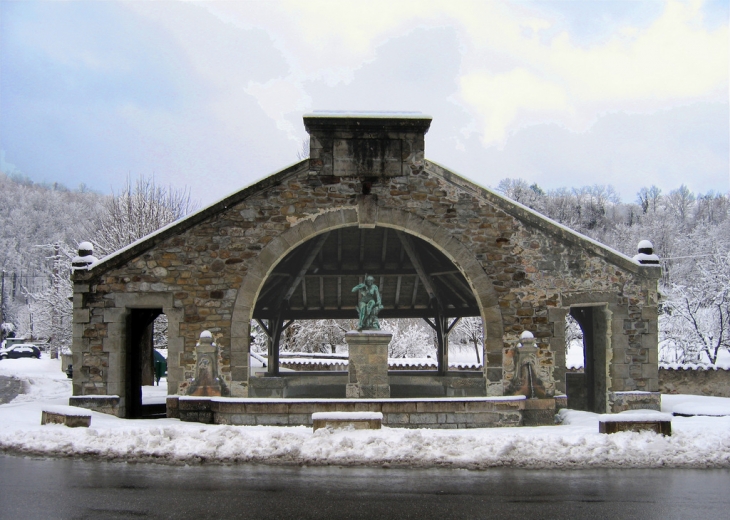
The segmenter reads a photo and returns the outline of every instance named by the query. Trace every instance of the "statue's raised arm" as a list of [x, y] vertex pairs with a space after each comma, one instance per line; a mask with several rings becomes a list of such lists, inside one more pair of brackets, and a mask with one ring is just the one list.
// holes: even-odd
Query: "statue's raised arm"
[[364, 282], [357, 285], [352, 289], [352, 292], [358, 292], [358, 300], [357, 307], [359, 318], [357, 329], [360, 331], [365, 330], [380, 330], [378, 319], [378, 313], [383, 308], [380, 293], [377, 286], [374, 283], [374, 278], [366, 274], [364, 278]]

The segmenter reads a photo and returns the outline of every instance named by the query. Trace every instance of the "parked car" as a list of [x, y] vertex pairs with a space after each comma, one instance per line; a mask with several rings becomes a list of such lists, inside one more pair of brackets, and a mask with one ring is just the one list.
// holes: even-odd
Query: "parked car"
[[7, 359], [14, 359], [27, 357], [40, 359], [41, 355], [40, 349], [36, 345], [28, 343], [17, 344], [11, 345], [0, 350], [0, 360]]

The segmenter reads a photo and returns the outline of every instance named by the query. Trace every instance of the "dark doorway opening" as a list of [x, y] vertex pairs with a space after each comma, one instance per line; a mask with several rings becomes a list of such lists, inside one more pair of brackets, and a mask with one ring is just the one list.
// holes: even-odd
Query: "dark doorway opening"
[[606, 413], [606, 393], [607, 383], [606, 354], [608, 339], [608, 325], [606, 317], [606, 310], [601, 306], [586, 306], [570, 308], [570, 314], [580, 325], [583, 335], [583, 348], [584, 366], [583, 373], [566, 373], [566, 390], [569, 408], [600, 413]]
[[127, 320], [126, 370], [125, 401], [125, 418], [148, 418], [165, 417], [166, 411], [166, 404], [143, 405], [142, 397], [142, 387], [153, 385], [155, 380], [154, 357], [154, 321], [162, 313], [162, 309], [130, 309]]

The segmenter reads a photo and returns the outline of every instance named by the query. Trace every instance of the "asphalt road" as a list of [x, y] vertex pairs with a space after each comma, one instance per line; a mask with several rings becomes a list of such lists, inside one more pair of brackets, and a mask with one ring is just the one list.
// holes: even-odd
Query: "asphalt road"
[[0, 376], [0, 404], [10, 403], [18, 394], [22, 392], [23, 387], [21, 381], [7, 376]]
[[487, 471], [277, 467], [263, 466], [173, 466], [100, 462], [65, 459], [42, 459], [0, 455], [0, 518], [44, 519], [49, 518], [90, 519], [125, 518], [266, 518], [420, 519], [427, 518], [554, 519], [588, 518], [593, 519], [702, 519], [727, 518], [730, 510], [730, 470], [544, 470], [496, 469]]

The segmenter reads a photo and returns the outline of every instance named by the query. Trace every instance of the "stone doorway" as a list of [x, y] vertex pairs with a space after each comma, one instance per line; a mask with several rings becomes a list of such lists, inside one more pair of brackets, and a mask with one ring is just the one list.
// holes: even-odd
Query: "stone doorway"
[[597, 413], [605, 413], [607, 409], [607, 355], [610, 345], [608, 311], [605, 305], [571, 307], [570, 314], [580, 325], [583, 335], [583, 348], [584, 368], [583, 373], [566, 373], [566, 393], [568, 397], [568, 408], [589, 411]]
[[[126, 360], [125, 411], [126, 418], [137, 418], [153, 416], [161, 412], [152, 405], [143, 406], [142, 393], [142, 386], [152, 386], [155, 380], [154, 371], [154, 323], [157, 317], [163, 313], [162, 309], [129, 309], [126, 326], [127, 331]], [[164, 413], [164, 405], [162, 405], [161, 413]]]

